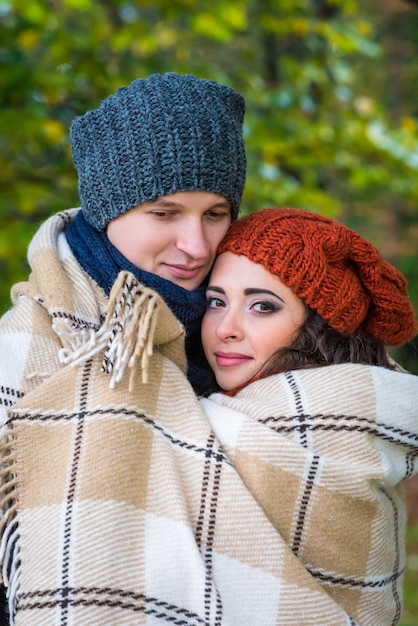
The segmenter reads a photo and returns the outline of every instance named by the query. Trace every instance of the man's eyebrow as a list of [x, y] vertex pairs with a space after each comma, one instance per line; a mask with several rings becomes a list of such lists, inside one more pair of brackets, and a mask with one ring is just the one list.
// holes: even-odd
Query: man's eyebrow
[[157, 199], [146, 201], [144, 204], [156, 205], [162, 207], [168, 208], [177, 207], [183, 206], [179, 203], [173, 200], [164, 199], [160, 198], [155, 198]]
[[[156, 205], [163, 208], [184, 208], [185, 205], [175, 200], [168, 199], [159, 197], [155, 199], [144, 202], [144, 204]], [[226, 199], [219, 198], [219, 200], [217, 200], [207, 209], [209, 210], [217, 208], [222, 208], [231, 209], [231, 203]]]

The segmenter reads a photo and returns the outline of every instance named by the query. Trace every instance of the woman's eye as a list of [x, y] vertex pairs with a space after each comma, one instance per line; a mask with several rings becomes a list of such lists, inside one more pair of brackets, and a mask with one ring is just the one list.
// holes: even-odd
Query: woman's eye
[[254, 310], [259, 313], [269, 313], [278, 311], [279, 309], [277, 305], [271, 302], [265, 301], [255, 303], [252, 307], [253, 309]]
[[207, 299], [207, 308], [209, 309], [213, 309], [222, 308], [224, 305], [224, 301], [217, 297], [212, 297], [208, 296]]

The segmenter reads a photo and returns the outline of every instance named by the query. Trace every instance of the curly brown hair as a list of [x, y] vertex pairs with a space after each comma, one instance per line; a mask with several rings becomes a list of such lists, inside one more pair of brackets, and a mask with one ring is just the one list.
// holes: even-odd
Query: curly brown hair
[[390, 369], [395, 368], [387, 353], [385, 344], [360, 328], [352, 334], [341, 333], [333, 328], [316, 312], [305, 305], [307, 312], [307, 317], [297, 336], [290, 346], [282, 348], [275, 353], [263, 367], [255, 378], [261, 378], [286, 371], [312, 367], [317, 367], [334, 364], [352, 363], [381, 366]]

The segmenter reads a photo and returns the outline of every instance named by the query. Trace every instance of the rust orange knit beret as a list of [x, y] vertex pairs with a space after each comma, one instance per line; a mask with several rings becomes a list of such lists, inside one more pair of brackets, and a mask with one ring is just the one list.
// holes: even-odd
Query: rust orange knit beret
[[401, 345], [415, 336], [418, 329], [413, 307], [408, 297], [406, 280], [400, 271], [383, 259], [375, 247], [355, 231], [332, 219], [306, 210], [291, 208], [270, 208], [257, 211], [240, 219], [232, 225], [218, 248], [218, 253], [229, 251], [262, 265], [270, 272], [276, 276], [335, 329], [343, 333], [351, 334], [362, 325], [365, 331], [388, 345]]

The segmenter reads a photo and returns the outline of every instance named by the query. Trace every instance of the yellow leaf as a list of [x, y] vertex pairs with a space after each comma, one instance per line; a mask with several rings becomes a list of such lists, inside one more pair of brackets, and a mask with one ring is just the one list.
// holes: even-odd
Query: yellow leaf
[[194, 18], [192, 23], [195, 33], [209, 37], [217, 41], [224, 42], [229, 40], [232, 34], [229, 28], [213, 15], [209, 13], [201, 13]]
[[43, 131], [46, 136], [53, 142], [58, 143], [62, 141], [67, 131], [65, 127], [59, 121], [50, 119], [45, 121], [43, 124]]
[[299, 35], [305, 35], [309, 32], [310, 28], [309, 20], [301, 18], [297, 18], [293, 20], [293, 32], [297, 33]]
[[224, 10], [223, 13], [224, 20], [234, 29], [243, 30], [245, 29], [247, 25], [245, 5], [241, 6], [231, 6]]
[[18, 37], [18, 43], [21, 49], [25, 51], [29, 51], [34, 49], [38, 43], [39, 39], [39, 32], [32, 30], [27, 30], [20, 33]]
[[406, 131], [410, 133], [415, 133], [416, 131], [417, 126], [415, 120], [411, 117], [403, 117], [401, 121], [402, 125], [402, 128]]
[[64, 4], [70, 8], [78, 10], [88, 10], [92, 8], [92, 4], [91, 0], [64, 0]]

